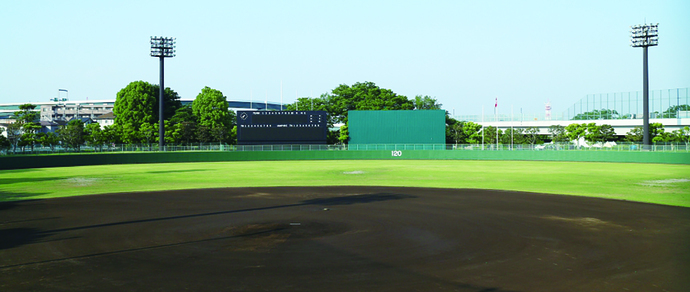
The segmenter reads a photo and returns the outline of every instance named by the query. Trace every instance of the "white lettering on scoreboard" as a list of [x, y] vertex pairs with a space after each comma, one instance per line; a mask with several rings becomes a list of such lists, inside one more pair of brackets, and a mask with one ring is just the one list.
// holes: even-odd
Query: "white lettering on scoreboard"
[[401, 157], [402, 155], [402, 151], [397, 150], [393, 150], [392, 152], [392, 156], [395, 157]]

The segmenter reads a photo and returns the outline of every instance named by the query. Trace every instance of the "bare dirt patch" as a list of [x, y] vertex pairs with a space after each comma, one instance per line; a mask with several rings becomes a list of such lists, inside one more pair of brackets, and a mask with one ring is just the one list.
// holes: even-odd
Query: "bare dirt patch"
[[645, 181], [641, 183], [640, 184], [640, 185], [652, 187], [665, 187], [673, 184], [680, 183], [690, 182], [690, 179], [680, 178], [682, 179], [675, 179], [655, 180]]

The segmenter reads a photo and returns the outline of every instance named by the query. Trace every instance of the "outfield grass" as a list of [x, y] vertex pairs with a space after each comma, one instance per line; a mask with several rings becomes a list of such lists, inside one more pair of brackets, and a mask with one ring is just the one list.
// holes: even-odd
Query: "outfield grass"
[[0, 201], [49, 198], [106, 193], [224, 187], [359, 185], [496, 189], [598, 197], [690, 207], [690, 165], [572, 162], [435, 160], [407, 160], [391, 161], [349, 160], [345, 161], [270, 161], [109, 165], [0, 171]]

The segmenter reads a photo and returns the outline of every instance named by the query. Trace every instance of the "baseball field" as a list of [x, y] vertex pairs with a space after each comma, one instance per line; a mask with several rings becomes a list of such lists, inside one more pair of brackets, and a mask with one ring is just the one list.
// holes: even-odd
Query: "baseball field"
[[336, 161], [270, 161], [109, 165], [0, 171], [0, 269], [0, 291], [473, 291], [682, 291], [690, 285], [690, 165], [577, 162], [431, 160], [340, 160]]

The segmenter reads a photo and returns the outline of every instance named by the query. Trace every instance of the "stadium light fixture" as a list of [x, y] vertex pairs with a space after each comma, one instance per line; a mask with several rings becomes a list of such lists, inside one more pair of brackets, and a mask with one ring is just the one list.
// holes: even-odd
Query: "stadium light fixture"
[[648, 150], [651, 144], [650, 138], [649, 121], [649, 110], [648, 65], [648, 47], [658, 45], [658, 23], [656, 24], [648, 24], [631, 26], [631, 47], [643, 47], [643, 147]]
[[160, 61], [159, 107], [159, 150], [162, 151], [164, 147], [164, 58], [170, 58], [175, 57], [176, 38], [168, 37], [156, 37], [152, 36], [150, 39], [151, 49], [150, 57], [158, 57]]

